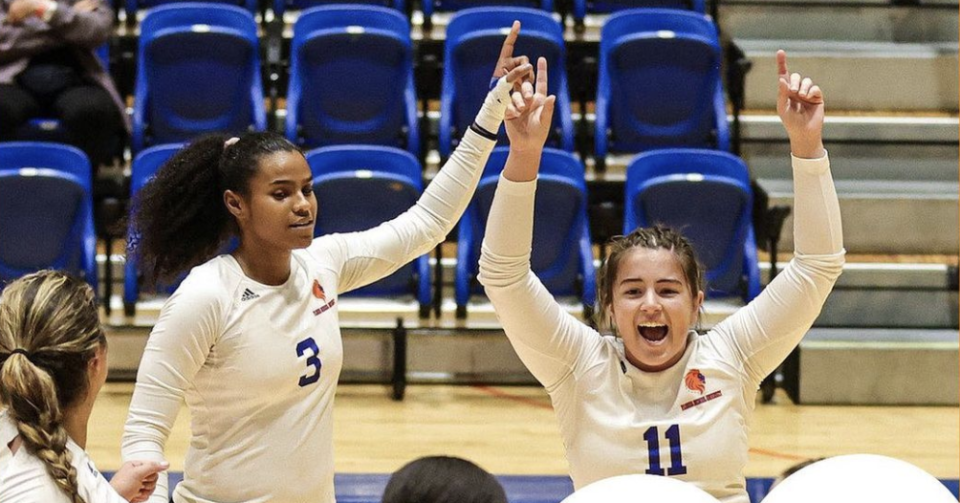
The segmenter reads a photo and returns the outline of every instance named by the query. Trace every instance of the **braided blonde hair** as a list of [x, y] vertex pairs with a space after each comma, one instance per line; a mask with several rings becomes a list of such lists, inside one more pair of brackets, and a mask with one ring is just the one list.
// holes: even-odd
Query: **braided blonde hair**
[[87, 365], [98, 348], [107, 343], [99, 322], [98, 310], [92, 289], [79, 279], [54, 271], [42, 271], [21, 278], [8, 285], [0, 299], [0, 401], [16, 424], [25, 448], [44, 462], [50, 475], [73, 503], [86, 503], [78, 493], [77, 473], [67, 446], [68, 436], [64, 426], [64, 409], [84, 398], [89, 387]]

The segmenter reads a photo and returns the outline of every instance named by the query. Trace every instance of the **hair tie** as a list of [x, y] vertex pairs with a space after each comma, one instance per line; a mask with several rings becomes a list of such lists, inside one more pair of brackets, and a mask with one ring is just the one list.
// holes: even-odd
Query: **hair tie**
[[31, 353], [28, 351], [22, 348], [18, 348], [11, 351], [10, 356], [11, 356], [15, 354], [21, 354], [31, 361]]
[[230, 146], [238, 142], [239, 141], [239, 137], [233, 137], [231, 138], [230, 138], [224, 142], [224, 147], [225, 149]]

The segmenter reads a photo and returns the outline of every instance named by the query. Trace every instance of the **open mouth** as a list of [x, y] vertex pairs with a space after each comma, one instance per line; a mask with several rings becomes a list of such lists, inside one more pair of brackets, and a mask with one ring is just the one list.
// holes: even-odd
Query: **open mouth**
[[666, 325], [658, 323], [644, 323], [637, 326], [638, 332], [645, 340], [656, 343], [665, 339], [668, 334], [668, 328]]

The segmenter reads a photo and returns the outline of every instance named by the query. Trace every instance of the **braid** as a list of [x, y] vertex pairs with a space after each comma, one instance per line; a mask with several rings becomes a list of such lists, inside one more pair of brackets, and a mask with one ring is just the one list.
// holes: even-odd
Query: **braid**
[[69, 439], [64, 425], [66, 408], [86, 398], [89, 389], [88, 362], [106, 342], [99, 320], [95, 298], [91, 288], [81, 280], [54, 271], [41, 271], [12, 282], [5, 290], [0, 301], [0, 404], [6, 406], [11, 419], [15, 422], [25, 449], [43, 462], [55, 484], [75, 503], [86, 503], [78, 492], [77, 471], [67, 444]]
[[17, 427], [26, 447], [46, 464], [47, 470], [59, 488], [71, 498], [72, 503], [88, 503], [79, 495], [76, 469], [72, 463], [72, 455], [66, 446], [68, 435], [62, 424], [48, 425], [46, 430], [43, 426], [35, 426], [18, 420]]

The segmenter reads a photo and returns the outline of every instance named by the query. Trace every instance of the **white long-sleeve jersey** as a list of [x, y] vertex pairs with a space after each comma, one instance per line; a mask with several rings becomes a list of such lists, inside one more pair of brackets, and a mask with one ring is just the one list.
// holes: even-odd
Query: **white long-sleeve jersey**
[[[61, 490], [49, 473], [45, 463], [22, 446], [14, 453], [9, 449], [9, 445], [19, 434], [15, 423], [6, 411], [0, 414], [0, 503], [71, 503], [71, 499]], [[87, 503], [127, 503], [126, 499], [118, 495], [96, 468], [85, 451], [68, 438], [67, 447], [72, 456], [71, 463], [77, 473], [78, 492]]]
[[[233, 257], [225, 254], [194, 268], [164, 306], [143, 354], [123, 438], [123, 460], [164, 460], [163, 450], [184, 396], [191, 413], [191, 439], [185, 463], [184, 481], [176, 487], [173, 498], [176, 503], [210, 503], [215, 502], [334, 503], [333, 402], [342, 362], [342, 345], [338, 319], [338, 295], [383, 278], [409, 261], [425, 253], [442, 241], [468, 205], [495, 142], [468, 130], [455, 152], [412, 209], [369, 231], [320, 237], [307, 249], [292, 252], [290, 279], [280, 286], [263, 285], [246, 277]], [[503, 78], [487, 98], [475, 122], [488, 131], [498, 131], [509, 97], [510, 86]], [[163, 473], [150, 503], [167, 503], [167, 476]]]
[[516, 183], [501, 177], [494, 200], [480, 260], [480, 279], [517, 354], [548, 392], [557, 415], [575, 488], [612, 476], [647, 473], [674, 477], [694, 484], [725, 503], [748, 503], [743, 472], [748, 456], [748, 432], [759, 382], [777, 367], [810, 328], [841, 271], [844, 260], [839, 205], [826, 157], [815, 160], [793, 159], [795, 191], [794, 222], [796, 256], [757, 298], [702, 336], [690, 332], [685, 353], [677, 364], [661, 372], [641, 372], [625, 358], [621, 339], [604, 336], [563, 311], [530, 270], [535, 182]]

